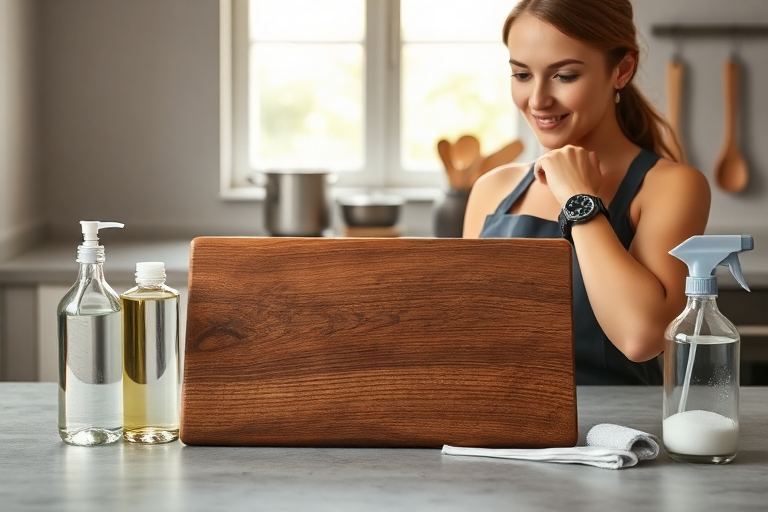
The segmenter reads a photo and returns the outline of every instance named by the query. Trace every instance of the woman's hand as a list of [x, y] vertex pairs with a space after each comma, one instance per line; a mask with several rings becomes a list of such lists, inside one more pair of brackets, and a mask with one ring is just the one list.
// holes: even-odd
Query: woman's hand
[[572, 195], [583, 194], [597, 195], [600, 189], [602, 178], [599, 167], [599, 162], [596, 154], [580, 147], [569, 145], [562, 148], [551, 151], [542, 157], [535, 165], [534, 172], [537, 179], [548, 186], [558, 203], [562, 206]]

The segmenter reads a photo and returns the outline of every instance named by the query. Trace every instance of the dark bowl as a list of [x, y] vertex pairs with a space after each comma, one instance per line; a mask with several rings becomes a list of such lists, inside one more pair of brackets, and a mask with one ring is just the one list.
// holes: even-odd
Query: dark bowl
[[389, 227], [397, 224], [404, 200], [398, 196], [370, 195], [357, 195], [345, 198], [342, 198], [337, 201], [341, 207], [344, 221], [348, 227]]

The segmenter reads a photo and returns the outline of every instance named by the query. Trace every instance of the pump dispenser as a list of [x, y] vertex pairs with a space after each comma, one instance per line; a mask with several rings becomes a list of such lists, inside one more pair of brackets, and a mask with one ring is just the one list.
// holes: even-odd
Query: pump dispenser
[[58, 306], [59, 376], [58, 425], [61, 439], [70, 444], [88, 446], [112, 443], [120, 439], [122, 434], [122, 319], [120, 299], [104, 278], [103, 265], [105, 258], [104, 247], [98, 244], [98, 230], [106, 228], [122, 228], [123, 224], [111, 222], [81, 221], [84, 243], [78, 247], [77, 261], [80, 265], [78, 279], [62, 299]]
[[718, 266], [727, 266], [734, 277], [744, 289], [749, 290], [741, 271], [738, 253], [754, 249], [753, 237], [746, 235], [703, 235], [691, 237], [669, 252], [687, 264], [689, 272], [686, 282], [687, 304], [685, 310], [667, 327], [664, 360], [664, 386], [663, 437], [666, 450], [672, 459], [687, 462], [722, 464], [732, 461], [737, 454], [739, 434], [739, 374], [740, 336], [734, 325], [720, 313], [716, 303], [717, 291], [716, 270]]

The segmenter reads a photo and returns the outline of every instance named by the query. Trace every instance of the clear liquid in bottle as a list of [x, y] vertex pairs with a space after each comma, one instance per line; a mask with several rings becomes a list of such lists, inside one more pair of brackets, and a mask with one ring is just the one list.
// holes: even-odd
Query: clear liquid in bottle
[[60, 359], [59, 406], [59, 432], [62, 440], [70, 444], [86, 446], [105, 444], [117, 441], [122, 436], [122, 357], [120, 353], [121, 313], [112, 311], [102, 313], [91, 311], [87, 314], [71, 315], [62, 310], [59, 314], [59, 342], [62, 355]]

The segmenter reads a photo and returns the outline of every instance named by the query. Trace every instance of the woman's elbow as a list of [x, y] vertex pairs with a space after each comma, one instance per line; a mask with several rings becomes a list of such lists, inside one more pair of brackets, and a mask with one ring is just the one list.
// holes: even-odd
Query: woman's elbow
[[649, 330], [645, 332], [638, 332], [625, 336], [617, 346], [627, 359], [636, 363], [640, 363], [648, 361], [658, 356], [664, 350], [664, 342], [663, 331], [653, 330]]

